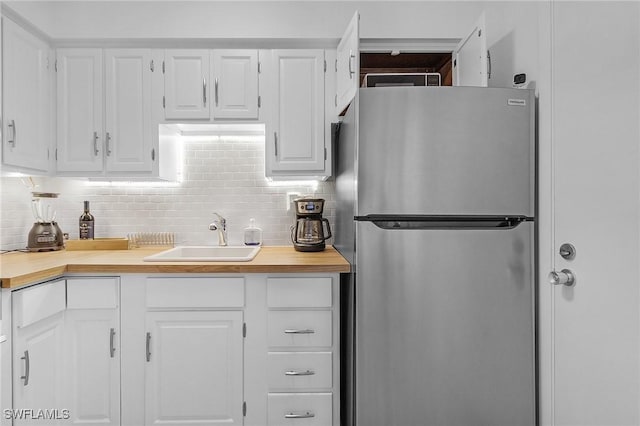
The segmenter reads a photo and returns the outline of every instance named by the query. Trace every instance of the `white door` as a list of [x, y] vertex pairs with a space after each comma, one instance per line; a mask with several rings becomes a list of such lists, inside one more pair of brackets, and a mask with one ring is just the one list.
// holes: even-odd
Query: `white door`
[[145, 425], [163, 424], [167, 426], [200, 425], [243, 425], [243, 337], [242, 333], [243, 315], [242, 311], [196, 312], [175, 312], [148, 312], [147, 318], [146, 420]]
[[3, 89], [4, 103], [3, 132], [4, 136], [2, 153], [3, 164], [41, 171], [48, 171], [49, 143], [52, 139], [50, 121], [49, 49], [46, 43], [29, 33], [7, 18], [3, 18]]
[[165, 50], [165, 119], [209, 119], [209, 69], [210, 63], [208, 50]]
[[335, 68], [336, 72], [336, 88], [337, 92], [335, 101], [336, 105], [336, 114], [340, 115], [349, 105], [354, 98], [360, 83], [360, 64], [359, 37], [359, 12], [356, 11], [345, 31], [337, 47], [337, 55]]
[[220, 49], [211, 51], [211, 61], [213, 88], [213, 119], [258, 119], [258, 50], [228, 50]]
[[458, 44], [452, 54], [452, 62], [453, 66], [452, 79], [453, 86], [475, 86], [488, 87], [488, 55], [485, 26], [486, 28], [484, 12], [475, 23], [472, 29]]
[[267, 173], [299, 171], [304, 173], [315, 171], [323, 173], [325, 166], [324, 123], [324, 51], [316, 49], [308, 50], [272, 50], [272, 63], [273, 71], [271, 82], [275, 103], [272, 115], [271, 126], [268, 130], [266, 151], [268, 168]]
[[65, 279], [15, 291], [11, 295], [12, 343], [12, 357], [13, 409], [23, 410], [14, 418], [13, 425], [59, 424], [65, 416], [64, 381], [64, 324], [66, 284]]
[[74, 425], [120, 425], [120, 354], [118, 317], [116, 309], [69, 309], [66, 313], [65, 323], [66, 355], [65, 381], [69, 385], [64, 394], [69, 402], [65, 405], [70, 411], [70, 422]]
[[152, 80], [151, 49], [106, 49], [105, 54], [105, 93], [106, 103], [105, 142], [106, 166], [108, 172], [151, 172], [153, 168], [153, 160], [155, 156], [152, 152], [153, 147], [151, 121]]
[[[14, 419], [14, 425], [60, 424], [56, 417], [64, 417], [62, 410], [67, 408], [64, 404], [63, 370], [64, 360], [63, 340], [64, 326], [64, 312], [60, 312], [28, 325], [15, 329], [13, 336], [13, 397], [14, 409], [33, 409], [33, 415], [27, 412], [20, 418]], [[40, 414], [45, 418], [40, 418], [39, 410], [51, 410]]]
[[103, 278], [68, 278], [66, 291], [67, 309], [65, 315], [65, 367], [64, 371], [65, 395], [65, 405], [70, 411], [70, 423], [76, 425], [120, 425], [120, 368], [119, 285], [118, 279], [109, 277]]
[[91, 48], [66, 48], [57, 50], [57, 172], [101, 172], [103, 168], [104, 133], [103, 118], [103, 49]]
[[[640, 82], [640, 4], [636, 2], [570, 2], [552, 1], [551, 71], [552, 121], [551, 134], [553, 233], [553, 267], [557, 272], [567, 268], [575, 274], [575, 285], [550, 285], [541, 276], [541, 395], [542, 423], [557, 425], [640, 425], [640, 347], [639, 200]], [[563, 258], [559, 253], [562, 243], [572, 243], [576, 250], [574, 260]], [[547, 262], [546, 248], [542, 246], [541, 261]]]

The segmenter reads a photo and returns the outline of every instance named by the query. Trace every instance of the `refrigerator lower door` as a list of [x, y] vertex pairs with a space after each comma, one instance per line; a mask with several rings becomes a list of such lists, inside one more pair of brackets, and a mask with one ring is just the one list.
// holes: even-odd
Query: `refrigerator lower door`
[[356, 425], [361, 426], [479, 426], [535, 426], [535, 401], [533, 223], [525, 222], [512, 229], [447, 230], [439, 229], [426, 230], [382, 229], [370, 222], [357, 222], [357, 277], [355, 285], [355, 373]]

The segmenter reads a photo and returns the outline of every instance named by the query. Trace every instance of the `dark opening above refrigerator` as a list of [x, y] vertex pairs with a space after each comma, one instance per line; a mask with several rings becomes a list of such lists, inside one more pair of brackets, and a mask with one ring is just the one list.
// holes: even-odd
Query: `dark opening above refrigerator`
[[360, 89], [340, 125], [336, 143], [336, 182], [337, 202], [335, 247], [351, 262], [353, 272], [342, 279], [342, 424], [362, 426], [531, 426], [536, 424], [535, 290], [535, 218], [536, 188], [535, 99], [532, 90], [465, 87], [385, 87]]

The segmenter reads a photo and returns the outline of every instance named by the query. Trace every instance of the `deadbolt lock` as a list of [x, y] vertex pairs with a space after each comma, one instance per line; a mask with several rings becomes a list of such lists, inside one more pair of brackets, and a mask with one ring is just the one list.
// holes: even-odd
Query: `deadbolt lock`
[[560, 248], [559, 253], [561, 257], [567, 260], [572, 260], [574, 259], [576, 254], [576, 250], [574, 246], [572, 244], [568, 243], [563, 243]]

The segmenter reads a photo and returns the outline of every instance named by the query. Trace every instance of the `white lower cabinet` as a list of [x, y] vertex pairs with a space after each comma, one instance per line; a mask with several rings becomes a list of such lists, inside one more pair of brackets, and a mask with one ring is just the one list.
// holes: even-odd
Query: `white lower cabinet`
[[0, 420], [1, 425], [56, 424], [137, 426], [146, 425], [236, 425], [251, 426], [310, 425], [339, 426], [339, 351], [338, 274], [269, 275], [265, 274], [192, 274], [187, 276], [126, 274], [119, 277], [73, 277], [10, 291], [11, 319], [11, 362], [3, 364], [2, 374], [12, 377], [13, 408], [29, 410], [22, 418]]
[[339, 350], [336, 337], [339, 333], [333, 328], [338, 325], [337, 300], [337, 288], [332, 277], [281, 276], [267, 278], [268, 334], [268, 426], [293, 425], [315, 425], [330, 426], [339, 424], [339, 417], [333, 407], [338, 405], [338, 393], [339, 383], [338, 358]]
[[159, 424], [180, 426], [187, 424], [218, 425], [243, 425], [243, 338], [242, 333], [243, 311], [213, 311], [199, 312], [175, 311], [171, 312], [147, 312], [146, 357], [147, 362], [145, 388], [146, 402], [146, 426]]
[[267, 425], [271, 426], [294, 425], [298, 426], [302, 425], [325, 426], [332, 425], [332, 393], [284, 393], [276, 394], [270, 393], [268, 397], [268, 409], [269, 411]]
[[116, 426], [120, 424], [120, 371], [119, 282], [118, 278], [71, 278], [67, 280], [67, 309], [65, 313], [65, 390], [64, 394], [66, 399], [64, 406], [69, 410], [69, 422], [74, 425], [91, 425], [95, 424]]
[[60, 424], [65, 401], [64, 396], [64, 356], [65, 352], [64, 341], [65, 281], [61, 280], [23, 289], [12, 294], [12, 334], [13, 348], [12, 359], [13, 381], [13, 425], [53, 425]]

